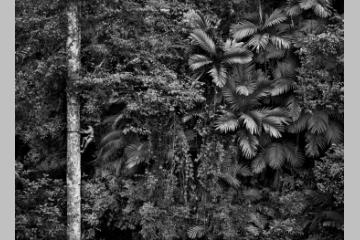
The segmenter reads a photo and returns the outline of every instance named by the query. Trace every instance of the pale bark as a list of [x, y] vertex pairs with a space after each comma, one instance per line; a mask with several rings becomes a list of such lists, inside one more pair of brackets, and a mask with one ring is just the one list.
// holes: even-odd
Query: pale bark
[[81, 169], [80, 138], [80, 109], [78, 97], [73, 84], [79, 81], [80, 63], [80, 59], [79, 55], [80, 51], [80, 32], [78, 16], [78, 0], [68, 0], [67, 18], [68, 20], [68, 35], [66, 47], [67, 47], [68, 63], [67, 98], [67, 240], [81, 240], [81, 195], [80, 191], [81, 179]]

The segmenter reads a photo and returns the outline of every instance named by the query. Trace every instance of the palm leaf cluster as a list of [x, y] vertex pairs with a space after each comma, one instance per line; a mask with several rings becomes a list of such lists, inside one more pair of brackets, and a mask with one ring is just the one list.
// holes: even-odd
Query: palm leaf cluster
[[202, 76], [206, 73], [210, 75], [212, 79], [216, 86], [221, 87], [225, 85], [227, 77], [228, 70], [233, 66], [237, 64], [242, 64], [249, 63], [252, 59], [252, 54], [250, 51], [243, 47], [243, 44], [228, 40], [220, 46], [217, 46], [212, 38], [202, 29], [199, 28], [194, 30], [190, 35], [191, 40], [193, 45], [199, 47], [199, 52], [191, 55], [189, 59], [189, 65], [191, 70], [198, 71], [200, 76]]
[[307, 156], [313, 157], [318, 156], [322, 150], [324, 150], [329, 144], [336, 143], [343, 141], [343, 131], [341, 125], [337, 121], [333, 119], [326, 113], [322, 111], [309, 112], [303, 111], [299, 118], [297, 120], [287, 127], [287, 131], [294, 134], [305, 133], [305, 139], [306, 143], [305, 150]]
[[253, 64], [248, 66], [239, 67], [235, 70], [227, 85], [223, 88], [223, 94], [226, 101], [229, 105], [229, 109], [223, 111], [216, 121], [216, 129], [223, 133], [233, 132], [236, 133], [238, 144], [245, 158], [251, 159], [256, 156], [259, 146], [268, 143], [272, 138], [276, 139], [281, 138], [286, 126], [290, 120], [287, 108], [277, 107], [264, 107], [262, 100], [276, 94], [283, 92], [285, 87], [277, 81], [270, 81], [260, 72], [254, 72]]
[[332, 13], [332, 8], [329, 0], [287, 0], [287, 5], [285, 9], [286, 14], [292, 17], [300, 15], [302, 11], [308, 10], [312, 10], [318, 17], [325, 18], [329, 17]]
[[284, 11], [279, 9], [275, 9], [269, 16], [267, 15], [263, 19], [263, 14], [261, 8], [260, 8], [258, 17], [257, 17], [256, 21], [252, 21], [245, 19], [236, 24], [232, 25], [230, 31], [233, 38], [237, 41], [243, 41], [247, 39], [246, 46], [253, 50], [256, 50], [256, 52], [260, 52], [260, 50], [264, 50], [270, 47], [274, 47], [278, 49], [289, 49], [291, 45], [290, 39], [285, 33], [288, 29], [288, 25], [282, 24], [287, 20], [287, 16]]

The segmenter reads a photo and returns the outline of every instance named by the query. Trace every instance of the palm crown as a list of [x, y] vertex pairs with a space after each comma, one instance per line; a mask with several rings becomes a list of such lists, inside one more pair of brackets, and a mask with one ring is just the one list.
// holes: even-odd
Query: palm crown
[[270, 43], [277, 48], [282, 49], [286, 49], [290, 48], [290, 42], [288, 38], [283, 34], [287, 29], [287, 25], [281, 24], [288, 19], [286, 15], [281, 9], [276, 9], [268, 16], [263, 17], [263, 13], [260, 5], [256, 23], [248, 20], [243, 20], [237, 24], [233, 25], [230, 30], [234, 39], [240, 41], [244, 39], [249, 38], [246, 45], [258, 52], [262, 49], [266, 49]]

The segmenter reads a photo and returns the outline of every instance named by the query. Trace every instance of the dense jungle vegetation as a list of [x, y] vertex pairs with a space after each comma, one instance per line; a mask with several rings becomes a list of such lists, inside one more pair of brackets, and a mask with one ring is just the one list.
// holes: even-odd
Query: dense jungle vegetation
[[[81, 155], [81, 239], [86, 240], [183, 240], [187, 239], [220, 240], [343, 240], [344, 178], [343, 128], [344, 122], [344, 37], [343, 0], [78, 0], [81, 44], [80, 53], [80, 80], [72, 87], [80, 102], [80, 128], [94, 127], [94, 138]], [[16, 240], [66, 239], [67, 223], [66, 175], [67, 171], [67, 82], [68, 76], [67, 53], [67, 1], [53, 0], [16, 0], [16, 77], [16, 137]]]

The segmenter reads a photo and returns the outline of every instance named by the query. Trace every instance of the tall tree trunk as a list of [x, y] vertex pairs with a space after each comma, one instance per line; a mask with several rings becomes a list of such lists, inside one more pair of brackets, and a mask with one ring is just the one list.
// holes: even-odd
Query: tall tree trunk
[[81, 176], [81, 169], [80, 164], [81, 160], [80, 147], [80, 106], [78, 97], [75, 88], [75, 83], [80, 79], [80, 60], [79, 56], [80, 50], [80, 31], [78, 15], [78, 0], [68, 0], [67, 13], [68, 24], [67, 53], [68, 74], [67, 87], [67, 167], [67, 240], [81, 240], [81, 196], [80, 192]]

